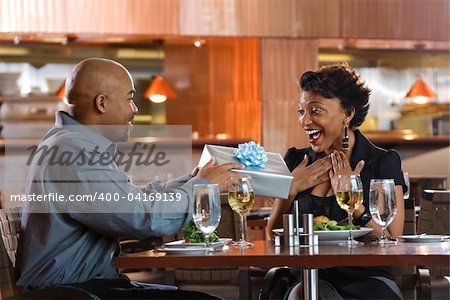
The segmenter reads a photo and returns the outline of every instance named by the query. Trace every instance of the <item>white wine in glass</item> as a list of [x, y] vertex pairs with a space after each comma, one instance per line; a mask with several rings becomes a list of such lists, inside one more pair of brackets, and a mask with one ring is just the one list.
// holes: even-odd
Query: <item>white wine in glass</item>
[[386, 229], [390, 224], [393, 220], [397, 212], [396, 198], [395, 191], [395, 184], [393, 179], [372, 179], [370, 183], [369, 202], [369, 208], [373, 219], [376, 223], [382, 227], [382, 234], [379, 243], [382, 246], [390, 244], [396, 244], [396, 240], [388, 240], [386, 233]]
[[359, 175], [339, 175], [338, 178], [337, 189], [335, 192], [336, 199], [339, 206], [348, 213], [349, 235], [346, 243], [342, 244], [350, 247], [354, 247], [363, 244], [355, 240], [354, 240], [352, 232], [352, 217], [355, 210], [358, 209], [362, 202], [363, 198], [363, 189], [361, 180]]
[[218, 184], [194, 184], [194, 208], [193, 219], [196, 226], [203, 233], [205, 238], [205, 242], [206, 246], [205, 251], [208, 252], [210, 251], [210, 238], [211, 234], [215, 231], [219, 224], [221, 217], [221, 206], [219, 188]]
[[240, 248], [245, 248], [253, 246], [253, 244], [247, 241], [247, 234], [246, 236], [247, 228], [246, 215], [251, 209], [255, 201], [253, 186], [251, 181], [251, 177], [248, 175], [238, 179], [231, 179], [231, 181], [228, 192], [228, 202], [230, 206], [234, 211], [240, 215], [241, 221], [241, 240], [234, 244]]

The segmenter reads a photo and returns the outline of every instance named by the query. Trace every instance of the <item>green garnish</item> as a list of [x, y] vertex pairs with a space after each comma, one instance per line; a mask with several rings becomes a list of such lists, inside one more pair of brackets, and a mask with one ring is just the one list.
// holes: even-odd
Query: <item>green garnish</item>
[[[203, 233], [197, 228], [193, 220], [190, 220], [188, 224], [184, 226], [183, 230], [184, 240], [189, 243], [203, 243], [205, 242], [205, 238]], [[209, 241], [210, 243], [219, 241], [219, 239], [216, 233], [214, 231], [210, 236]]]
[[[331, 221], [324, 223], [326, 222], [318, 222], [314, 223], [314, 228], [312, 228], [316, 231], [320, 231], [339, 230], [349, 230], [349, 225], [338, 225], [337, 221], [331, 220]], [[360, 226], [358, 225], [353, 225], [352, 223], [352, 230], [356, 230], [360, 229]]]

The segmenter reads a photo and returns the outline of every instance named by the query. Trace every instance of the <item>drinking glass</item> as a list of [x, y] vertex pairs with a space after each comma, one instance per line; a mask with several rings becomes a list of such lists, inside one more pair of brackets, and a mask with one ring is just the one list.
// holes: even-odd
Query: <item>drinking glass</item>
[[221, 217], [221, 206], [219, 188], [218, 184], [194, 184], [194, 208], [193, 219], [196, 226], [204, 235], [206, 247], [205, 246], [206, 252], [211, 251], [210, 246], [210, 238], [211, 234], [215, 231], [219, 224]]
[[372, 179], [370, 183], [369, 202], [369, 207], [373, 220], [382, 227], [382, 233], [381, 238], [379, 242], [380, 245], [396, 244], [396, 241], [389, 240], [386, 235], [386, 229], [393, 220], [397, 212], [395, 189], [395, 184], [393, 179]]
[[359, 175], [338, 175], [338, 179], [337, 188], [335, 193], [337, 202], [340, 207], [348, 213], [349, 235], [346, 243], [341, 244], [350, 247], [355, 247], [364, 244], [355, 240], [354, 240], [352, 232], [352, 216], [355, 210], [361, 205], [363, 198], [363, 188], [361, 180]]
[[229, 204], [233, 210], [240, 215], [241, 223], [241, 240], [234, 244], [240, 248], [246, 248], [254, 245], [247, 240], [247, 220], [246, 216], [252, 207], [255, 201], [254, 192], [251, 177], [248, 175], [238, 179], [232, 177], [228, 192], [228, 200]]
[[408, 172], [403, 172], [403, 176], [404, 178], [405, 184], [407, 187], [407, 189], [405, 193], [404, 194], [403, 198], [405, 199], [409, 199], [410, 193], [410, 183], [409, 176]]

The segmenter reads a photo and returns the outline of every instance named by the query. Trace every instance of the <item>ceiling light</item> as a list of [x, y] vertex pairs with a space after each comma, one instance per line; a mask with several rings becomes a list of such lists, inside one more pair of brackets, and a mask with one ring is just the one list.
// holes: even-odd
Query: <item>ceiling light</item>
[[427, 101], [435, 99], [438, 97], [437, 96], [433, 91], [425, 82], [423, 79], [423, 75], [424, 74], [420, 73], [417, 75], [417, 79], [407, 94], [405, 98], [410, 99], [415, 103], [419, 104], [423, 104], [429, 102]]
[[144, 95], [144, 97], [155, 103], [162, 103], [166, 101], [166, 99], [171, 98], [176, 98], [177, 96], [168, 83], [164, 80], [162, 76], [158, 75], [157, 75], [153, 77]]

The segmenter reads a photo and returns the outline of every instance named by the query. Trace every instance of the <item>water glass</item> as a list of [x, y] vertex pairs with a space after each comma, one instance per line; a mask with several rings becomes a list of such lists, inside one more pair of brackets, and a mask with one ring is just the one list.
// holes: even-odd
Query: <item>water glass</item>
[[218, 184], [194, 184], [194, 208], [193, 219], [196, 226], [203, 233], [205, 238], [206, 248], [206, 252], [211, 251], [210, 246], [210, 238], [211, 234], [215, 231], [219, 224], [221, 217], [221, 206], [219, 188]]
[[407, 187], [407, 189], [405, 193], [404, 194], [403, 198], [405, 199], [409, 199], [410, 193], [410, 183], [409, 176], [408, 172], [403, 172], [403, 176], [404, 178], [405, 184]]
[[391, 240], [387, 238], [386, 232], [386, 228], [390, 225], [394, 218], [397, 212], [396, 198], [395, 191], [395, 184], [393, 179], [372, 179], [370, 183], [369, 202], [369, 208], [373, 219], [376, 223], [382, 227], [382, 233], [381, 238], [379, 242], [382, 246], [390, 244], [396, 244], [396, 241]]

